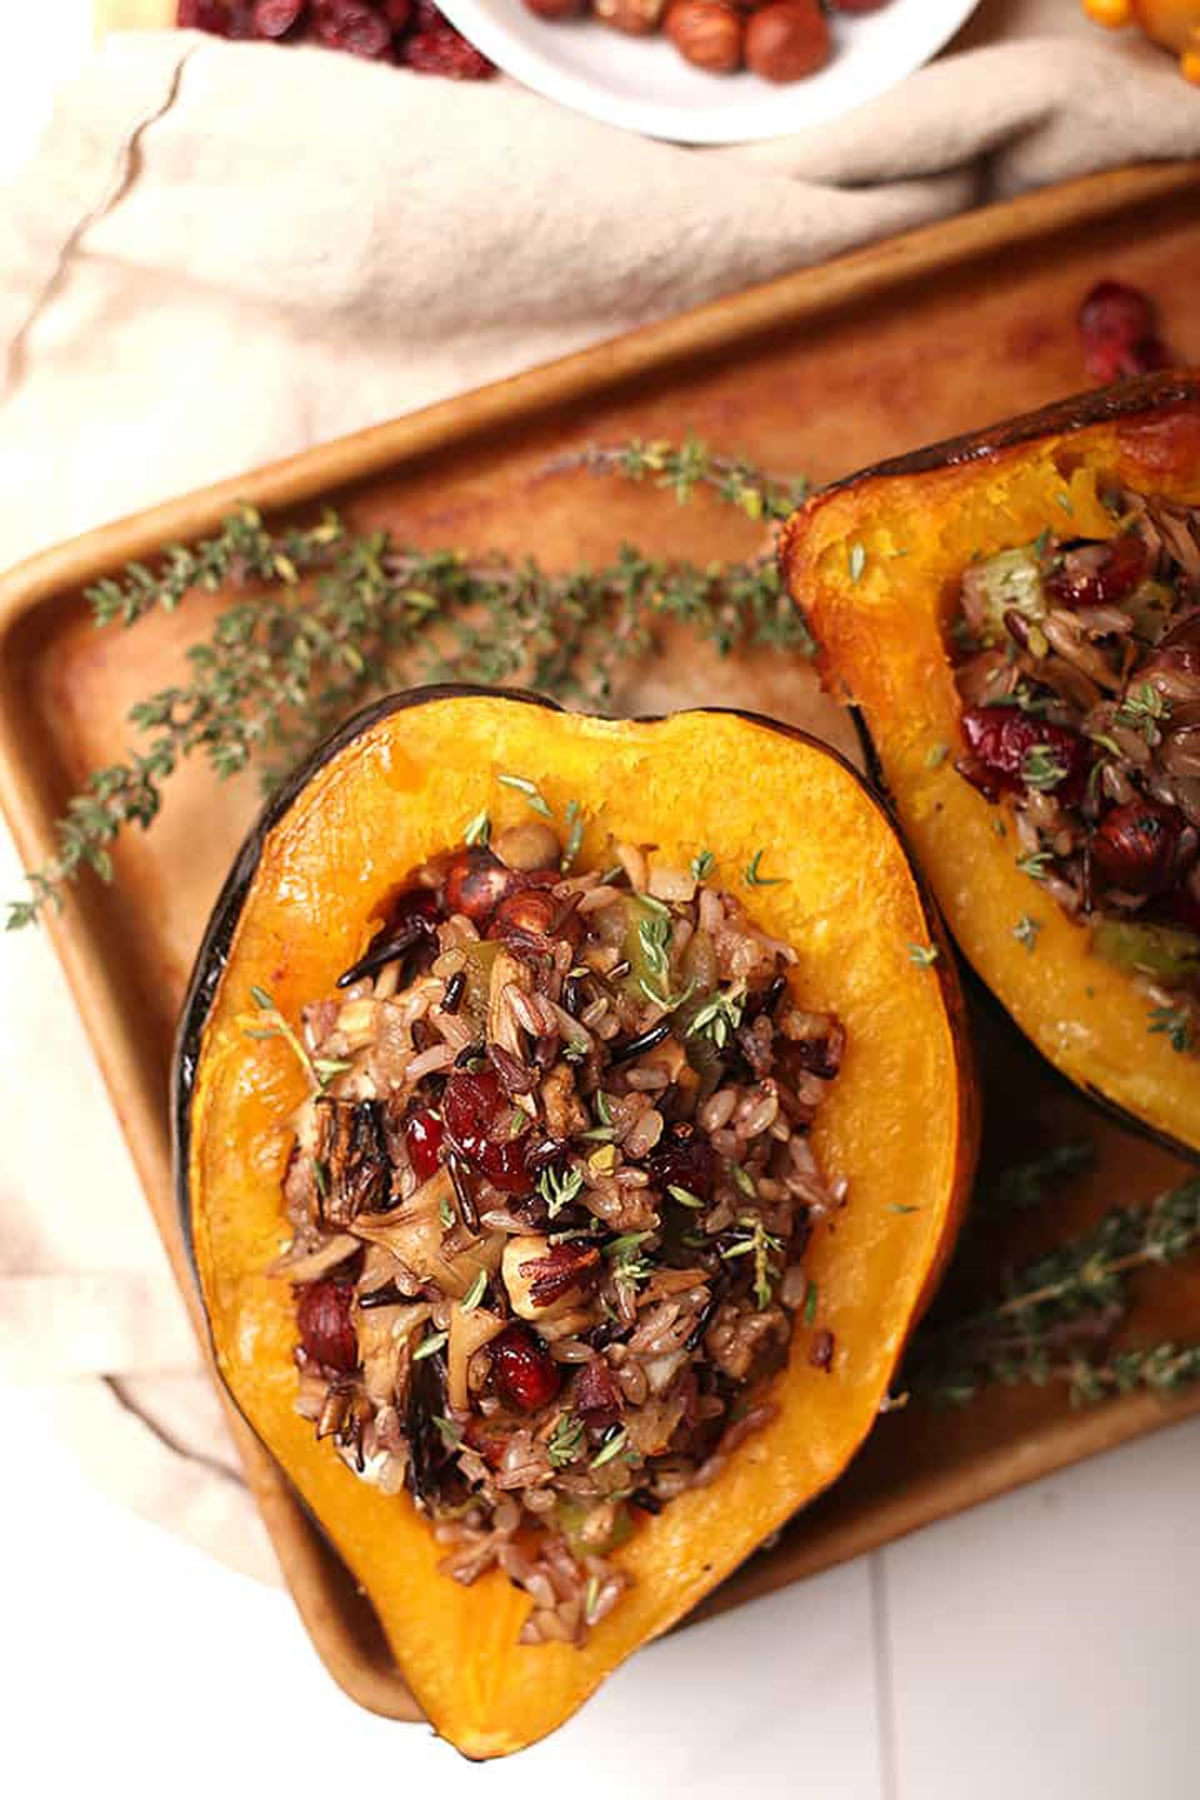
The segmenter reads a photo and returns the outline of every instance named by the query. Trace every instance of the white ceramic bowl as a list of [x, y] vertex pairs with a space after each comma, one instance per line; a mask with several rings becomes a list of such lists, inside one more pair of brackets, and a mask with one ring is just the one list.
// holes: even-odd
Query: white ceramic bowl
[[839, 15], [831, 20], [835, 51], [825, 69], [796, 84], [776, 86], [746, 72], [725, 76], [710, 75], [686, 63], [661, 33], [646, 39], [625, 35], [590, 19], [559, 23], [539, 19], [519, 0], [438, 0], [443, 12], [500, 68], [537, 92], [594, 118], [647, 135], [684, 143], [733, 143], [759, 140], [826, 123], [881, 93], [933, 57], [975, 9], [979, 0], [893, 0], [879, 12], [859, 16]]

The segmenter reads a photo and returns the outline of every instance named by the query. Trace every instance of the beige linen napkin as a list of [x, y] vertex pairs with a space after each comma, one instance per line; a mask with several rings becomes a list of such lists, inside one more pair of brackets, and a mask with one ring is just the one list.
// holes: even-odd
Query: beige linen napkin
[[[0, 339], [8, 348], [0, 405], [0, 561], [157, 499], [503, 375], [716, 295], [984, 200], [1130, 160], [1200, 154], [1200, 96], [1145, 42], [1105, 37], [1083, 23], [1074, 0], [993, 0], [941, 60], [838, 124], [757, 147], [699, 152], [641, 140], [568, 113], [507, 82], [462, 87], [317, 51], [229, 44], [177, 32], [116, 38], [64, 94], [41, 153], [0, 204]], [[272, 1573], [264, 1539], [238, 1481], [151, 1227], [46, 945], [10, 937], [0, 950], [0, 1070], [11, 1128], [0, 1136], [0, 1378], [42, 1381], [95, 1472], [133, 1505], [241, 1567]], [[0, 873], [12, 892], [16, 872], [5, 844]]]

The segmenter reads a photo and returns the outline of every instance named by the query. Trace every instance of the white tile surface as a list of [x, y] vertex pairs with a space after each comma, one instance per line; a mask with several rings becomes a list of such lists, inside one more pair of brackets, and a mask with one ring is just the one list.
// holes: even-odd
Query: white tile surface
[[1195, 1800], [1200, 1791], [1200, 1712], [1197, 1708], [1196, 1621], [1200, 1611], [1200, 1421], [1194, 1419], [923, 1533], [886, 1552], [885, 1581], [893, 1690], [896, 1783], [889, 1800], [960, 1800], [966, 1786], [973, 1800], [1078, 1800]]

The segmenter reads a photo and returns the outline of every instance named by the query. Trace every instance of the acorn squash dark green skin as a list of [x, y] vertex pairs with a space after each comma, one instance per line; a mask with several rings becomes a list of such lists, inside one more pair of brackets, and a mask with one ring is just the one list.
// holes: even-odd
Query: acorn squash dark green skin
[[[1173, 1096], [1165, 1107], [1138, 1091], [1137, 1070], [1090, 1070], [1057, 1048], [1054, 1020], [1039, 1017], [1035, 998], [1012, 992], [1026, 952], [983, 944], [980, 933], [997, 890], [978, 886], [979, 868], [1004, 879], [1014, 856], [983, 835], [993, 809], [958, 776], [952, 764], [962, 738], [944, 641], [958, 576], [970, 556], [1033, 540], [1044, 526], [1061, 533], [1065, 514], [1043, 480], [1040, 494], [1032, 472], [1040, 471], [1070, 498], [1074, 474], [1083, 470], [1077, 503], [1088, 512], [1087, 467], [1118, 471], [1131, 485], [1200, 504], [1200, 376], [1166, 371], [1064, 400], [1035, 412], [871, 466], [815, 494], [788, 522], [780, 549], [784, 576], [817, 641], [819, 663], [828, 692], [851, 711], [871, 781], [886, 800], [931, 885], [957, 944], [995, 1001], [1012, 1015], [1053, 1069], [1126, 1126], [1189, 1161], [1200, 1161], [1200, 1065], [1150, 1036], [1129, 1006], [1094, 1033], [1101, 1043], [1124, 1034], [1137, 1048], [1130, 1062], [1152, 1060]], [[1076, 995], [1082, 1018], [1090, 1010], [1085, 988], [1131, 984], [1090, 955]], [[933, 825], [937, 815], [963, 821], [962, 855], [956, 866], [954, 843]], [[1111, 536], [1113, 521], [1093, 508], [1080, 535]], [[1011, 506], [993, 500], [1003, 481], [1026, 486]], [[1040, 963], [1050, 934], [1068, 960], [1074, 954], [1059, 929], [1063, 914], [1036, 954]], [[952, 753], [938, 769], [924, 766], [929, 751], [948, 744]], [[967, 516], [972, 536], [946, 553], [946, 543]], [[862, 579], [848, 575], [852, 545], [863, 546]], [[1008, 885], [1004, 904], [1018, 905], [1014, 888]]]
[[[272, 800], [235, 861], [204, 938], [179, 1029], [173, 1097], [177, 1195], [218, 1366], [232, 1398], [368, 1595], [406, 1679], [436, 1727], [469, 1756], [506, 1755], [552, 1730], [633, 1648], [672, 1625], [784, 1520], [836, 1479], [865, 1436], [952, 1246], [973, 1175], [978, 1135], [978, 1096], [955, 966], [934, 911], [879, 799], [836, 751], [757, 715], [711, 710], [646, 721], [586, 720], [530, 693], [434, 687], [391, 696], [361, 711], [316, 752]], [[466, 822], [483, 803], [498, 827], [523, 815], [524, 803], [496, 774], [531, 771], [556, 811], [578, 797], [587, 822], [583, 861], [602, 855], [610, 829], [641, 843], [655, 835], [667, 860], [695, 852], [706, 820], [733, 876], [764, 843], [778, 882], [746, 896], [765, 928], [801, 945], [796, 985], [802, 1002], [839, 1011], [852, 1046], [813, 1138], [847, 1175], [857, 1199], [813, 1253], [824, 1321], [845, 1346], [834, 1382], [795, 1354], [775, 1382], [779, 1413], [707, 1488], [685, 1492], [616, 1553], [634, 1584], [583, 1646], [517, 1644], [528, 1600], [496, 1574], [464, 1590], [437, 1571], [433, 1535], [404, 1495], [388, 1498], [353, 1476], [294, 1410], [294, 1309], [287, 1283], [266, 1274], [286, 1230], [280, 1189], [304, 1073], [279, 1041], [246, 1042], [252, 986], [268, 987], [290, 1019], [361, 953], [388, 887], [429, 854], [459, 842]], [[743, 789], [728, 779], [740, 756], [756, 778]], [[931, 966], [910, 957], [914, 941], [939, 951]], [[864, 907], [860, 870], [868, 868], [874, 905]]]

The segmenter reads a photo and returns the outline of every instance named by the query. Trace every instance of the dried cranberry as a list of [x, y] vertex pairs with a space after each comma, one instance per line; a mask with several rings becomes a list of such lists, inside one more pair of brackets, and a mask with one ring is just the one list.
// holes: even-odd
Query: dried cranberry
[[[967, 707], [961, 719], [970, 755], [959, 764], [960, 772], [983, 793], [994, 800], [1000, 792], [1025, 792], [1035, 787], [1066, 803], [1077, 804], [1082, 798], [1093, 754], [1090, 744], [1073, 730], [1033, 717], [1015, 706]], [[1036, 751], [1047, 752], [1042, 762], [1049, 765], [1049, 779], [1036, 779]], [[1054, 765], [1063, 772], [1055, 776]]]
[[1119, 888], [1136, 894], [1153, 895], [1162, 893], [1173, 884], [1179, 869], [1179, 849], [1187, 821], [1177, 809], [1143, 797], [1112, 809], [1093, 835], [1091, 845], [1093, 862], [1108, 882]]
[[1147, 574], [1149, 555], [1143, 540], [1136, 536], [1124, 535], [1104, 544], [1094, 544], [1066, 552], [1046, 576], [1046, 588], [1057, 604], [1072, 607], [1117, 606], [1134, 591]]
[[582, 1367], [575, 1379], [571, 1397], [573, 1411], [590, 1427], [608, 1426], [616, 1422], [622, 1407], [623, 1396], [608, 1363], [602, 1356], [594, 1355]]
[[544, 1344], [523, 1326], [511, 1325], [490, 1346], [492, 1375], [497, 1392], [506, 1403], [528, 1413], [536, 1412], [551, 1402], [559, 1391], [560, 1373]]
[[377, 8], [360, 0], [319, 0], [314, 17], [315, 36], [318, 42], [328, 47], [347, 51], [369, 59], [380, 59], [391, 52], [391, 28]]
[[1088, 342], [1126, 344], [1134, 342], [1152, 332], [1156, 322], [1154, 304], [1144, 292], [1130, 285], [1110, 280], [1103, 280], [1093, 286], [1080, 306], [1077, 322], [1080, 333]]
[[445, 1131], [441, 1117], [430, 1108], [422, 1107], [412, 1112], [405, 1122], [404, 1131], [405, 1144], [413, 1171], [422, 1182], [430, 1178], [440, 1166]]
[[397, 35], [407, 30], [413, 21], [413, 9], [412, 0], [382, 0], [381, 10], [393, 34]]
[[[528, 1133], [517, 1137], [505, 1135], [514, 1111], [493, 1068], [476, 1072], [457, 1068], [449, 1078], [441, 1101], [445, 1130], [466, 1163], [506, 1193], [527, 1193], [532, 1185], [527, 1164]], [[490, 1135], [500, 1126], [500, 1136]]]
[[298, 1328], [303, 1349], [316, 1361], [342, 1372], [351, 1372], [358, 1365], [358, 1345], [351, 1314], [352, 1290], [349, 1284], [330, 1280], [322, 1280], [303, 1287], [300, 1292], [297, 1307]]
[[461, 914], [478, 924], [488, 920], [502, 900], [514, 890], [519, 878], [502, 864], [490, 850], [476, 845], [457, 854], [447, 869], [444, 881], [445, 905], [450, 912]]
[[652, 1181], [663, 1190], [676, 1185], [702, 1200], [710, 1197], [716, 1172], [715, 1156], [708, 1140], [694, 1125], [681, 1121], [670, 1125], [658, 1144], [645, 1160]]
[[1145, 365], [1143, 358], [1163, 348], [1155, 333], [1156, 318], [1153, 303], [1140, 290], [1119, 282], [1103, 281], [1092, 288], [1083, 301], [1077, 317], [1078, 330], [1083, 344], [1086, 369], [1098, 380], [1107, 381], [1142, 372], [1144, 366], [1162, 366], [1156, 362]]
[[255, 0], [251, 12], [251, 26], [255, 36], [266, 39], [279, 39], [295, 28], [305, 10], [306, 0]]
[[179, 0], [176, 16], [178, 27], [199, 29], [214, 35], [225, 37], [233, 35], [234, 17], [229, 7], [217, 0]]
[[444, 20], [438, 27], [420, 29], [400, 45], [400, 60], [417, 72], [462, 80], [476, 80], [490, 77], [495, 70], [487, 58]]

